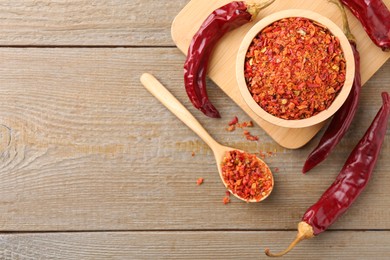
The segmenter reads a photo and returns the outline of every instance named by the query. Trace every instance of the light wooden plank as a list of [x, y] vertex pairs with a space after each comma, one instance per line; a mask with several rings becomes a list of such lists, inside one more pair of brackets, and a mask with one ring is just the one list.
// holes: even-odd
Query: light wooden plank
[[[56, 233], [0, 235], [0, 257], [5, 260], [12, 259], [267, 259], [263, 252], [265, 247], [269, 247], [273, 250], [283, 250], [296, 234], [292, 231], [284, 232], [222, 232], [121, 232], [89, 233]], [[297, 247], [282, 259], [388, 259], [389, 251], [390, 232], [372, 231], [361, 232], [346, 231], [342, 232], [328, 232], [310, 240], [301, 242]]]
[[144, 46], [148, 45], [161, 46], [170, 46], [174, 45], [171, 39], [170, 32], [171, 23], [176, 14], [183, 8], [187, 0], [168, 1], [148, 0], [117, 0], [113, 1], [99, 0], [95, 1], [79, 0], [67, 1], [63, 0], [47, 1], [23, 0], [19, 1], [0, 1], [0, 45], [46, 45], [81, 45], [94, 46], [98, 45], [121, 46]]
[[[223, 118], [219, 120], [207, 118], [191, 106], [182, 85], [182, 64], [185, 57], [175, 48], [69, 48], [31, 48], [2, 48], [0, 52], [0, 131], [1, 135], [0, 160], [0, 231], [91, 230], [232, 229], [293, 229], [307, 207], [313, 203], [333, 180], [355, 144], [362, 136], [380, 105], [380, 91], [389, 89], [389, 62], [369, 81], [363, 91], [361, 105], [351, 130], [327, 161], [305, 176], [300, 173], [305, 157], [316, 144], [320, 135], [302, 149], [290, 150], [280, 147], [257, 126], [249, 130], [260, 137], [259, 143], [245, 140], [241, 128], [232, 133], [225, 130], [228, 123], [236, 114], [242, 122], [250, 119], [210, 81], [210, 98], [221, 111]], [[273, 170], [277, 166], [281, 171], [275, 174], [276, 187], [271, 197], [261, 204], [248, 204], [232, 199], [232, 204], [222, 205], [222, 199], [225, 194], [210, 149], [145, 90], [139, 82], [139, 77], [146, 69], [156, 75], [190, 110], [219, 142], [251, 152], [272, 151], [277, 155], [266, 159]], [[387, 158], [390, 151], [390, 140], [388, 132], [372, 182], [353, 207], [334, 227], [338, 229], [389, 229], [390, 162]], [[195, 185], [198, 177], [206, 178], [202, 186]]]

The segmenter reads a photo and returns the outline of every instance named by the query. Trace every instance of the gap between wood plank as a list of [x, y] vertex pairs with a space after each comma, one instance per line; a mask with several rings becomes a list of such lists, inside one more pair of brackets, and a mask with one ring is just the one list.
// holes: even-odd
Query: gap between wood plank
[[0, 48], [21, 48], [19, 49], [26, 48], [38, 48], [36, 49], [43, 48], [75, 48], [73, 49], [80, 48], [78, 49], [87, 48], [131, 48], [138, 49], [145, 48], [149, 49], [154, 48], [167, 48], [165, 49], [177, 48], [177, 46], [173, 45], [148, 45], [144, 46], [136, 45], [0, 45]]
[[[28, 234], [32, 234], [34, 233], [38, 234], [53, 233], [102, 233], [106, 232], [113, 233], [152, 233], [175, 232], [185, 233], [194, 232], [213, 232], [217, 233], [230, 232], [234, 233], [237, 232], [287, 232], [298, 231], [295, 229], [194, 229], [190, 230], [170, 229], [151, 229], [149, 230], [73, 230], [75, 231], [69, 230], [70, 231], [64, 230], [56, 230], [34, 231], [1, 231], [0, 235]], [[325, 232], [389, 232], [390, 229], [332, 229]]]

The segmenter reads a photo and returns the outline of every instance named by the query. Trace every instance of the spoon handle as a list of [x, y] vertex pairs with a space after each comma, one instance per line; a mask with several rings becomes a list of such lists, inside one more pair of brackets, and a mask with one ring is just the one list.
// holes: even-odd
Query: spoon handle
[[213, 150], [217, 147], [220, 146], [208, 133], [196, 119], [165, 87], [152, 75], [148, 73], [141, 74], [140, 80], [144, 87], [175, 115], [184, 123], [191, 129]]

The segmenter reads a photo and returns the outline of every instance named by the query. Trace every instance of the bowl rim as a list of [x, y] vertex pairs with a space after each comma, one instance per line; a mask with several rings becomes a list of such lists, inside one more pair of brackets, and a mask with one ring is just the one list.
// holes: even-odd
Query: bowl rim
[[[252, 27], [245, 35], [241, 43], [237, 54], [236, 63], [236, 77], [240, 93], [246, 103], [254, 113], [270, 123], [279, 126], [289, 128], [300, 128], [312, 126], [321, 123], [330, 117], [340, 108], [347, 98], [351, 90], [354, 79], [355, 67], [354, 57], [351, 45], [342, 30], [333, 21], [322, 15], [313, 11], [301, 9], [289, 9], [274, 13], [263, 18]], [[324, 110], [317, 114], [308, 118], [303, 119], [291, 120], [283, 119], [272, 115], [261, 108], [254, 100], [248, 89], [244, 75], [244, 70], [245, 56], [250, 45], [254, 37], [263, 29], [274, 22], [284, 18], [288, 18], [290, 17], [301, 17], [309, 19], [324, 26], [335, 36], [339, 39], [346, 63], [346, 69], [345, 82], [337, 96], [328, 109]]]

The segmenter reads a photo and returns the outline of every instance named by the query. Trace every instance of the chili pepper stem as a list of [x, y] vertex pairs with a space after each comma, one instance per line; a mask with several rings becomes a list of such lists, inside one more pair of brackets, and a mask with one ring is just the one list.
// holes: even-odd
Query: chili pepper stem
[[340, 11], [342, 16], [343, 26], [343, 31], [349, 41], [352, 42], [356, 43], [356, 39], [352, 33], [350, 29], [348, 20], [346, 12], [344, 7], [340, 1], [341, 0], [329, 0], [327, 1], [336, 5]]
[[265, 249], [265, 254], [270, 257], [278, 257], [282, 256], [286, 254], [294, 248], [300, 241], [314, 237], [314, 232], [312, 226], [303, 221], [301, 221], [298, 225], [298, 233], [295, 239], [288, 247], [288, 248], [283, 251], [279, 253], [273, 254], [275, 253], [271, 253], [269, 249]]
[[260, 10], [265, 8], [272, 4], [275, 0], [269, 0], [265, 2], [260, 4], [256, 3], [247, 3], [247, 12], [251, 14], [252, 18], [252, 20], [256, 17]]

